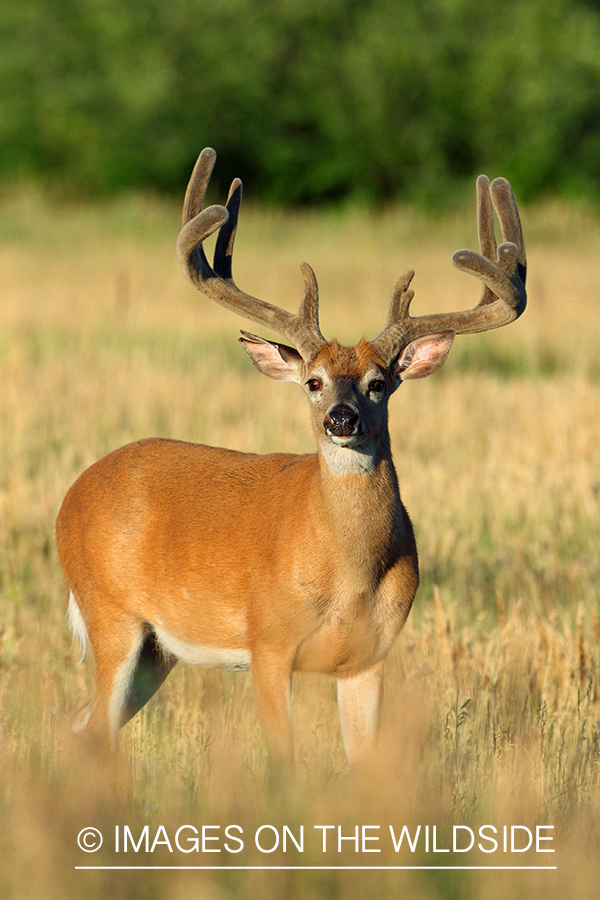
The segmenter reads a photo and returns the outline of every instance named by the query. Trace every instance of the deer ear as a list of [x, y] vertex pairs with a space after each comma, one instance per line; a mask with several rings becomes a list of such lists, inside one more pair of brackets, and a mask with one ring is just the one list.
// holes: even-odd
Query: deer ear
[[425, 377], [441, 367], [445, 361], [455, 336], [455, 331], [445, 331], [440, 333], [428, 335], [416, 339], [408, 344], [395, 364], [394, 373], [399, 382], [406, 380]]
[[303, 359], [296, 349], [283, 344], [271, 342], [252, 334], [242, 331], [242, 337], [238, 339], [251, 358], [255, 366], [264, 374], [276, 380], [283, 381], [294, 381], [301, 384], [302, 379], [301, 374]]

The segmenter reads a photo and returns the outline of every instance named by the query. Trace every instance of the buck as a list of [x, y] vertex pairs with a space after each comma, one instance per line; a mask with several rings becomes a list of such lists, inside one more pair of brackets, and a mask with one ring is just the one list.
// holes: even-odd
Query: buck
[[[95, 661], [94, 696], [75, 717], [75, 730], [89, 729], [113, 746], [120, 728], [147, 702], [179, 659], [187, 664], [252, 671], [257, 712], [269, 747], [276, 756], [293, 757], [290, 680], [294, 671], [320, 672], [336, 679], [343, 742], [351, 764], [368, 754], [376, 743], [385, 657], [409, 615], [419, 580], [416, 544], [411, 523], [401, 500], [388, 431], [388, 400], [403, 381], [427, 376], [442, 365], [456, 334], [481, 332], [513, 322], [524, 310], [526, 261], [518, 211], [509, 182], [478, 177], [477, 212], [480, 252], [459, 249], [452, 258], [455, 267], [476, 277], [484, 284], [479, 302], [473, 309], [414, 317], [410, 315], [412, 270], [403, 275], [394, 286], [386, 322], [377, 338], [348, 347], [324, 338], [319, 328], [317, 283], [311, 267], [303, 263], [304, 293], [297, 315], [242, 292], [232, 278], [232, 255], [241, 199], [241, 181], [233, 181], [226, 206], [202, 206], [217, 155], [206, 148], [198, 159], [187, 190], [177, 252], [184, 275], [201, 292], [228, 309], [281, 335], [287, 343], [275, 343], [242, 330], [241, 343], [258, 369], [275, 380], [297, 382], [306, 393], [318, 452], [306, 455], [282, 453], [260, 455], [159, 438], [141, 440], [118, 449], [88, 468], [68, 491], [56, 522], [58, 552], [68, 591], [70, 625], [85, 647], [89, 638]], [[212, 267], [207, 260], [202, 241], [218, 231]], [[503, 242], [496, 247], [493, 207], [499, 219]]]

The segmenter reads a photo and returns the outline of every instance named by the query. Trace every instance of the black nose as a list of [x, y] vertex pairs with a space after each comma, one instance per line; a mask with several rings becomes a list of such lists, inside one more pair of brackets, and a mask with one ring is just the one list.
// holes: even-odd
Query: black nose
[[328, 433], [336, 436], [345, 437], [353, 435], [357, 430], [359, 422], [359, 416], [354, 410], [344, 405], [340, 405], [335, 407], [328, 413], [323, 422], [324, 428]]

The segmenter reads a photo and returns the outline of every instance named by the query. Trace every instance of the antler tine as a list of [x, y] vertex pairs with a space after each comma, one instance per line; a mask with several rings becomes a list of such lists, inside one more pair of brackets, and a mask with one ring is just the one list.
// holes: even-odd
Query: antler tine
[[[304, 264], [305, 290], [298, 314], [291, 313], [244, 292], [235, 285], [232, 275], [232, 256], [242, 194], [242, 185], [240, 179], [235, 179], [230, 190], [226, 207], [216, 205], [203, 209], [205, 195], [217, 154], [210, 148], [206, 148], [200, 155], [192, 174], [185, 196], [183, 212], [183, 225], [177, 241], [177, 254], [183, 274], [195, 287], [217, 303], [259, 324], [265, 325], [282, 335], [293, 344], [304, 359], [312, 359], [325, 341], [318, 327], [318, 292], [314, 272]], [[213, 233], [220, 229], [215, 249], [213, 268], [209, 263], [203, 248], [203, 241]]]
[[[386, 325], [378, 337], [371, 343], [388, 363], [393, 361], [410, 342], [425, 335], [448, 331], [458, 334], [483, 332], [509, 323], [520, 316], [526, 307], [526, 257], [518, 210], [511, 186], [506, 179], [495, 179], [491, 185], [486, 176], [480, 176], [477, 183], [477, 213], [480, 253], [469, 250], [459, 250], [452, 255], [452, 262], [455, 267], [480, 279], [484, 286], [479, 302], [473, 309], [449, 313], [441, 313], [415, 317], [408, 315], [413, 292], [407, 289], [413, 274], [409, 272], [399, 280], [393, 291]], [[497, 248], [494, 233], [492, 203], [501, 225], [503, 241]]]
[[307, 262], [301, 263], [301, 269], [304, 279], [304, 291], [298, 314], [299, 319], [306, 324], [307, 329], [320, 336], [322, 341], [326, 340], [322, 336], [320, 330], [318, 313], [319, 303], [318, 285], [315, 274], [312, 268]]
[[389, 364], [409, 342], [413, 338], [406, 338], [408, 323], [413, 321], [409, 315], [409, 308], [415, 292], [408, 288], [415, 274], [413, 270], [408, 270], [397, 281], [392, 291], [386, 322], [381, 332], [371, 343], [374, 348], [385, 362]]
[[503, 241], [514, 244], [518, 248], [517, 261], [517, 266], [520, 270], [520, 276], [523, 283], [525, 283], [527, 266], [525, 248], [520, 218], [513, 190], [509, 182], [504, 178], [498, 177], [491, 183], [490, 190], [501, 227]]
[[[494, 227], [493, 209], [490, 191], [490, 182], [488, 176], [480, 175], [477, 179], [476, 185], [477, 203], [477, 228], [480, 253], [489, 259], [495, 260], [497, 255], [497, 246]], [[493, 301], [495, 295], [487, 285], [483, 284], [478, 306], [486, 305]]]
[[182, 224], [184, 226], [202, 211], [206, 192], [216, 160], [216, 152], [211, 148], [205, 148], [200, 154], [195, 165], [187, 187], [183, 205]]
[[231, 185], [226, 206], [229, 216], [228, 220], [221, 227], [218, 234], [215, 248], [213, 268], [217, 275], [233, 284], [232, 267], [232, 257], [242, 197], [242, 181], [236, 177]]

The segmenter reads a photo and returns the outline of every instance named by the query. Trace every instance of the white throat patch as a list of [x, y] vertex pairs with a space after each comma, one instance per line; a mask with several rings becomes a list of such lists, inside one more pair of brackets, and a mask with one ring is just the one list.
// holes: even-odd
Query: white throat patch
[[323, 457], [331, 473], [337, 476], [351, 474], [371, 475], [375, 468], [375, 448], [372, 442], [367, 442], [358, 446], [348, 446], [338, 445], [329, 440], [323, 439], [320, 445]]

